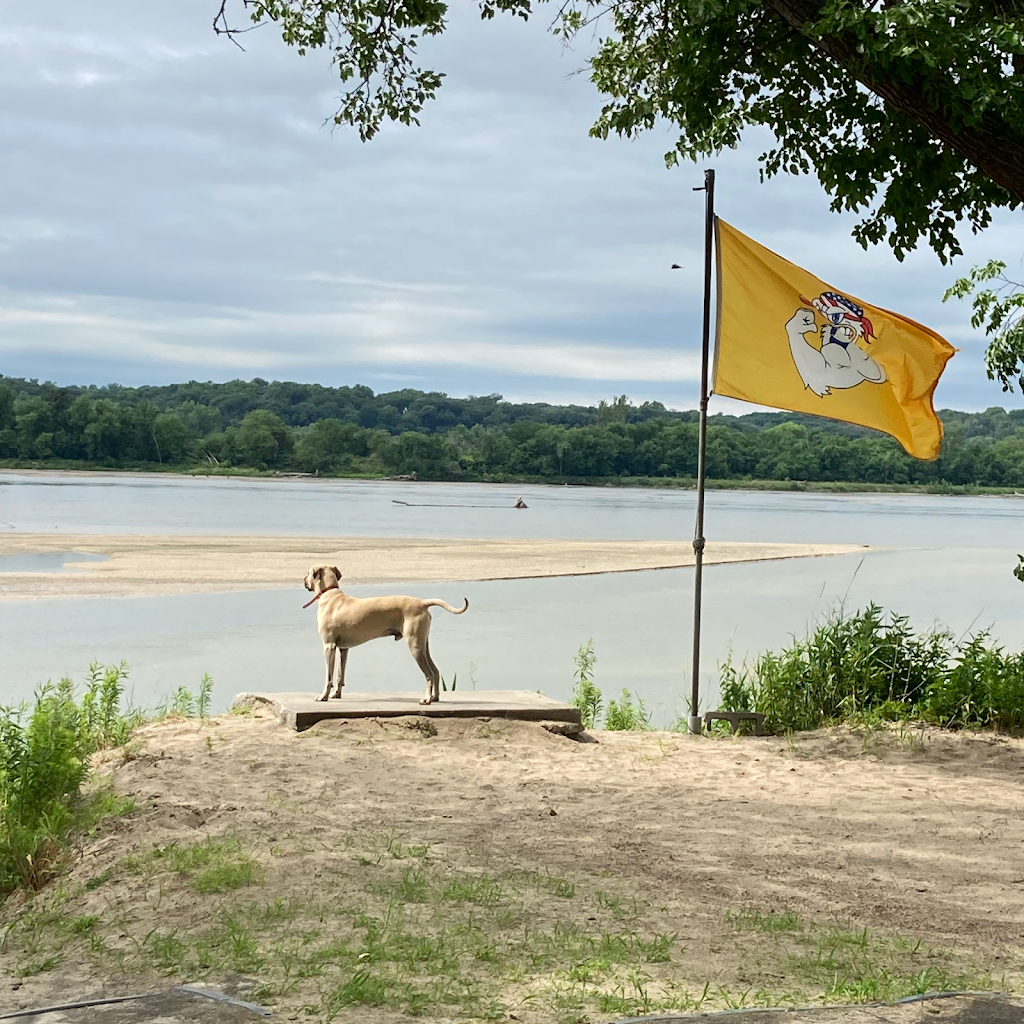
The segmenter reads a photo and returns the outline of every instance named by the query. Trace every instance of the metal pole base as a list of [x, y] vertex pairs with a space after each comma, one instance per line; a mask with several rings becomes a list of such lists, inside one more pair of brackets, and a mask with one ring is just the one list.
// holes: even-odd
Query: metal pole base
[[691, 734], [700, 735], [702, 732], [702, 720], [700, 715], [691, 715], [689, 718], [689, 731]]

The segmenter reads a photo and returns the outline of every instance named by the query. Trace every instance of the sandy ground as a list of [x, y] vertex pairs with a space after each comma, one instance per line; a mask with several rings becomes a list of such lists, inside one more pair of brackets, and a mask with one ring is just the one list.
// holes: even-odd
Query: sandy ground
[[[262, 1000], [282, 1019], [390, 1022], [408, 1020], [413, 990], [433, 993], [418, 1011], [429, 1019], [511, 1018], [527, 1022], [612, 1020], [667, 1006], [711, 1009], [747, 1002], [817, 1003], [842, 982], [845, 1001], [866, 1000], [885, 979], [925, 977], [927, 988], [1024, 988], [1024, 740], [937, 732], [824, 732], [797, 738], [696, 738], [667, 733], [593, 733], [598, 742], [572, 742], [529, 723], [407, 719], [324, 722], [299, 735], [263, 717], [224, 716], [209, 723], [168, 721], [143, 728], [136, 750], [104, 756], [117, 791], [135, 796], [139, 810], [90, 840], [57, 894], [0, 908], [0, 926], [17, 919], [0, 950], [8, 976], [0, 979], [0, 1006], [23, 1006], [198, 980]], [[172, 871], [168, 843], [183, 847], [212, 837], [235, 836], [263, 873], [249, 886], [213, 896], [199, 896], [184, 867]], [[848, 1021], [944, 1020], [945, 1009], [848, 1015]], [[355, 978], [390, 978], [374, 1006], [352, 995]], [[438, 988], [448, 970], [458, 991]]]
[[[284, 587], [299, 583], [312, 564], [338, 564], [348, 584], [478, 580], [557, 576], [690, 566], [695, 558], [690, 544], [658, 541], [469, 540], [406, 538], [292, 537], [133, 535], [116, 536], [27, 533], [0, 535], [0, 555], [73, 551], [104, 555], [107, 561], [70, 563], [65, 572], [0, 572], [0, 598], [111, 596]], [[707, 564], [840, 554], [865, 549], [860, 546], [832, 544], [768, 544], [709, 542], [704, 555]]]

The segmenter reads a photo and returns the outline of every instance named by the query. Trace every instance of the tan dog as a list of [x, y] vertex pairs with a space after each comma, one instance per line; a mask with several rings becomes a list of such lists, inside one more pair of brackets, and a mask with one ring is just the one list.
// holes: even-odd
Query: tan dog
[[331, 695], [336, 653], [338, 670], [333, 697], [341, 698], [349, 649], [376, 638], [391, 636], [397, 641], [405, 637], [412, 655], [426, 679], [426, 693], [420, 703], [429, 704], [439, 700], [440, 674], [430, 656], [428, 639], [431, 622], [430, 607], [438, 606], [453, 614], [463, 614], [468, 608], [468, 598], [462, 609], [457, 609], [440, 599], [421, 599], [405, 596], [392, 596], [361, 599], [344, 594], [338, 586], [342, 573], [336, 566], [313, 566], [304, 580], [305, 588], [317, 595], [308, 603], [318, 602], [317, 625], [324, 647], [326, 663], [326, 684], [323, 692], [317, 700], [326, 701]]

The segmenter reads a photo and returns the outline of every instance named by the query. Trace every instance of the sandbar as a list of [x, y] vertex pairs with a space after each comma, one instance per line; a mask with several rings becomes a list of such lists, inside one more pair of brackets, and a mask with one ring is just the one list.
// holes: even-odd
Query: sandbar
[[[120, 535], [23, 533], [0, 536], [0, 554], [7, 556], [71, 551], [104, 556], [105, 561], [68, 561], [61, 571], [0, 571], [0, 599], [110, 597], [297, 587], [312, 564], [337, 564], [347, 585], [472, 581], [566, 576], [685, 567], [695, 563], [690, 542], [601, 540], [362, 537]], [[863, 545], [770, 543], [709, 541], [705, 550], [705, 565], [864, 552]]]

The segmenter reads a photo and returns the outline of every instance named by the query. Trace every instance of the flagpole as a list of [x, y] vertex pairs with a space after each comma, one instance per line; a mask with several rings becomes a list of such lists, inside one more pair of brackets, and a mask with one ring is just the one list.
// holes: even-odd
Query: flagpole
[[699, 680], [701, 624], [702, 575], [704, 545], [705, 465], [709, 372], [712, 260], [713, 254], [715, 170], [708, 169], [704, 172], [705, 186], [693, 190], [706, 192], [704, 287], [701, 384], [698, 448], [696, 523], [693, 544], [695, 560], [692, 677], [689, 728], [691, 734], [701, 734], [701, 717], [699, 713]]

